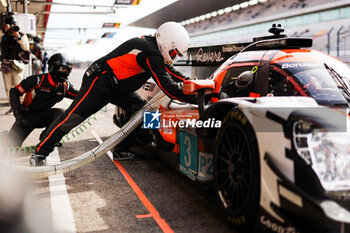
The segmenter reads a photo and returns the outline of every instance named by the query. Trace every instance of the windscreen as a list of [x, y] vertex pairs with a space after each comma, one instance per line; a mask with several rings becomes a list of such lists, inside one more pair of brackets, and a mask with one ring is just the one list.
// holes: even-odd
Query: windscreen
[[276, 63], [272, 65], [273, 72], [277, 73], [274, 78], [278, 76], [283, 77], [274, 82], [273, 89], [273, 94], [279, 96], [279, 95], [310, 96], [314, 98], [319, 104], [346, 106], [350, 101], [350, 67], [347, 65], [329, 56], [320, 53], [320, 57], [315, 62], [314, 60], [305, 62], [292, 62]]

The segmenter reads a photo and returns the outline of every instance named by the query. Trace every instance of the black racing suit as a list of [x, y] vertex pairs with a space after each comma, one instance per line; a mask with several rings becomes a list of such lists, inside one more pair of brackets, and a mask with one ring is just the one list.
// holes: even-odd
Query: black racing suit
[[[56, 83], [49, 72], [45, 74], [42, 74], [30, 76], [25, 79], [19, 84], [10, 90], [10, 100], [12, 109], [13, 109], [16, 120], [8, 135], [9, 137], [6, 143], [7, 145], [16, 146], [21, 146], [26, 137], [36, 128], [47, 128], [54, 120], [57, 117], [64, 112], [62, 109], [56, 108], [52, 108], [55, 104], [61, 101], [65, 97], [72, 99], [76, 97], [78, 92], [68, 81], [61, 83]], [[24, 94], [26, 95], [22, 104], [20, 102], [20, 97]]]
[[83, 78], [82, 86], [77, 96], [69, 108], [58, 118], [51, 124], [44, 137], [37, 146], [36, 153], [47, 156], [54, 149], [54, 145], [67, 133], [74, 127], [99, 110], [108, 103], [114, 104], [124, 109], [128, 114], [132, 114], [144, 106], [145, 102], [135, 91], [141, 87], [151, 76], [166, 95], [173, 98], [186, 102], [195, 103], [194, 97], [183, 95], [182, 81], [189, 78], [177, 71], [170, 65], [165, 65], [164, 60], [158, 49], [155, 37], [147, 36], [130, 39], [105, 56], [94, 62], [86, 71]]

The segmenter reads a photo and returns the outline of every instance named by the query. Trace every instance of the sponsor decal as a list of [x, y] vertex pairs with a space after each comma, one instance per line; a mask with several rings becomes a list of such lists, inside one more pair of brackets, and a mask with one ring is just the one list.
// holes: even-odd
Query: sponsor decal
[[239, 46], [231, 45], [233, 46], [227, 45], [223, 46], [222, 47], [222, 52], [227, 53], [234, 52], [238, 52], [245, 48], [245, 46]]
[[267, 217], [263, 215], [260, 218], [260, 223], [265, 227], [269, 229], [270, 231], [280, 233], [298, 233], [298, 231], [296, 229], [296, 228], [289, 226], [284, 226], [278, 223], [274, 222]]
[[184, 119], [181, 114], [171, 115], [166, 115], [166, 117], [161, 118], [161, 114], [158, 110], [155, 112], [144, 112], [143, 123], [143, 128], [148, 129], [158, 129], [163, 128], [161, 129], [172, 128], [220, 128], [221, 126], [221, 120], [216, 120], [215, 118], [211, 118], [204, 120], [202, 120], [190, 117]]
[[221, 52], [211, 51], [213, 52], [204, 52], [203, 48], [200, 48], [195, 56], [196, 61], [199, 62], [203, 63], [210, 62], [220, 62], [224, 60], [224, 58], [222, 56]]
[[284, 69], [295, 68], [310, 67], [316, 67], [321, 65], [318, 63], [283, 63], [281, 68]]
[[263, 47], [267, 46], [268, 48], [268, 46], [281, 45], [285, 45], [286, 43], [286, 41], [284, 40], [275, 40], [277, 41], [272, 41], [264, 42], [257, 44], [256, 43], [256, 47]]
[[22, 87], [21, 85], [17, 85], [17, 89], [19, 90], [21, 94], [25, 93], [25, 91]]
[[46, 92], [51, 92], [51, 89], [50, 88], [42, 87], [41, 86], [40, 90]]
[[213, 163], [214, 163], [213, 159], [213, 155], [211, 154], [199, 151], [198, 162], [198, 177], [206, 178], [208, 179], [212, 179], [213, 177]]

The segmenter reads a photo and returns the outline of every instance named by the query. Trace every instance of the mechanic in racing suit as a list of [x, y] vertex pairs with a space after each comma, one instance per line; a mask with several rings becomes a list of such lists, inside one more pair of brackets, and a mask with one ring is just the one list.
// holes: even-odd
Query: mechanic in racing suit
[[87, 70], [84, 75], [82, 85], [77, 96], [69, 108], [58, 118], [52, 123], [42, 139], [37, 146], [36, 151], [30, 158], [30, 164], [33, 166], [42, 166], [46, 164], [46, 158], [53, 150], [56, 143], [67, 133], [74, 127], [99, 110], [107, 104], [111, 103], [123, 108], [126, 112], [133, 113], [143, 107], [146, 101], [134, 92], [141, 87], [151, 76], [167, 96], [186, 102], [195, 103], [195, 98], [192, 96], [187, 96], [183, 94], [183, 89], [182, 82], [186, 77], [169, 65], [178, 55], [181, 56], [186, 53], [189, 45], [189, 36], [186, 30], [181, 24], [173, 22], [168, 22], [161, 25], [157, 30], [155, 36], [144, 36], [126, 41], [110, 53], [94, 62]]
[[[77, 96], [77, 92], [67, 80], [71, 70], [72, 66], [62, 54], [58, 53], [50, 57], [48, 62], [49, 68], [49, 73], [34, 75], [28, 77], [10, 90], [10, 101], [16, 120], [8, 135], [7, 145], [14, 146], [21, 146], [26, 137], [36, 128], [47, 128], [54, 120], [57, 117], [65, 111], [58, 108], [51, 108], [57, 103], [61, 101], [65, 97], [73, 99]], [[20, 102], [20, 97], [24, 94], [26, 95], [22, 104]]]

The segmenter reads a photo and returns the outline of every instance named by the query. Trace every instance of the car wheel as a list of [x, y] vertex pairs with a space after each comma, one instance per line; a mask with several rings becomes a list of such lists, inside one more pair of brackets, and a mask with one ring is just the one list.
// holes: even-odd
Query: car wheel
[[214, 158], [214, 180], [215, 190], [221, 206], [228, 218], [229, 222], [246, 232], [252, 232], [253, 228], [255, 227], [259, 210], [260, 188], [260, 172], [258, 148], [254, 132], [248, 120], [243, 113], [237, 110], [234, 110], [225, 116], [222, 126], [218, 132], [216, 139], [216, 152]]

